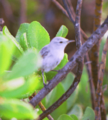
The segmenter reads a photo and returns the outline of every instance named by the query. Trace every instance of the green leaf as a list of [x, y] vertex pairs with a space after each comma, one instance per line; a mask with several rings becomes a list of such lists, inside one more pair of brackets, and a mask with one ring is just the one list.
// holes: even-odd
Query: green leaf
[[66, 37], [68, 33], [68, 28], [66, 26], [62, 25], [56, 35], [56, 37]]
[[[63, 96], [64, 92], [65, 92], [63, 87], [61, 83], [60, 83], [47, 95], [46, 100], [46, 107], [48, 108], [50, 106], [61, 97], [62, 94]], [[65, 102], [61, 105], [51, 114], [54, 119], [56, 120], [61, 114], [65, 114], [67, 110], [67, 102]]]
[[73, 119], [69, 116], [65, 114], [61, 115], [57, 120], [75, 120]]
[[24, 77], [29, 75], [36, 71], [40, 68], [41, 64], [41, 58], [39, 54], [38, 54], [36, 50], [28, 49], [19, 59], [13, 67], [11, 72], [10, 73], [8, 77], [8, 79], [12, 79], [20, 77], [24, 76], [22, 77]]
[[[63, 88], [64, 86], [65, 91], [67, 91], [72, 84], [74, 80], [74, 75], [71, 73], [70, 72], [62, 82]], [[68, 110], [69, 111], [76, 101], [76, 100], [78, 97], [78, 86], [76, 89], [72, 94], [67, 100], [67, 104]]]
[[34, 47], [39, 51], [46, 45], [50, 43], [50, 38], [48, 33], [45, 29], [39, 22], [35, 21], [31, 22], [33, 23], [30, 23], [27, 34], [27, 39], [30, 47]]
[[23, 49], [22, 48], [18, 42], [16, 40], [10, 33], [6, 26], [4, 26], [3, 29], [3, 34], [7, 36], [9, 38], [7, 39], [11, 39], [9, 40], [14, 44], [15, 48], [14, 55], [17, 59], [23, 52]]
[[[78, 86], [78, 91], [79, 89], [78, 94], [78, 101], [86, 107], [86, 106], [90, 106], [91, 105], [90, 94], [90, 89], [88, 79], [88, 74], [86, 69], [84, 66], [83, 72], [81, 78], [81, 80]], [[87, 101], [89, 102], [84, 102]]]
[[25, 81], [23, 78], [19, 78], [17, 79], [4, 82], [1, 86], [0, 84], [0, 95], [1, 97], [12, 98], [25, 98], [31, 95], [35, 90], [39, 90], [43, 88], [44, 86], [43, 87], [42, 77], [41, 77], [38, 75], [33, 75], [32, 77], [31, 75], [28, 79], [28, 80]]
[[14, 117], [14, 118], [21, 119], [32, 119], [33, 117], [33, 119], [37, 117], [36, 110], [35, 113], [31, 105], [24, 102], [20, 100], [12, 99], [8, 100], [0, 98], [3, 100], [0, 100], [0, 113], [2, 116], [2, 118], [6, 119], [10, 119]]
[[[82, 108], [78, 105], [74, 105], [73, 109], [68, 113], [70, 116], [74, 114], [75, 115], [77, 116], [79, 120], [82, 118], [83, 113], [83, 112]], [[82, 120], [83, 120], [84, 119], [82, 119]]]
[[1, 33], [0, 34], [0, 75], [4, 74], [5, 70], [9, 70], [8, 69], [11, 63], [11, 59], [13, 51], [14, 51], [14, 47], [12, 43], [10, 42], [8, 38]]
[[73, 118], [73, 120], [78, 120], [77, 116], [73, 114], [72, 116], [71, 114], [71, 118]]
[[81, 119], [84, 120], [89, 120], [87, 119], [91, 120], [95, 120], [95, 114], [93, 110], [89, 107], [86, 108], [83, 118]]
[[16, 39], [19, 43], [20, 42], [21, 36], [22, 34], [27, 33], [29, 25], [29, 23], [24, 23], [22, 24], [21, 24], [16, 35]]
[[20, 38], [20, 44], [24, 50], [27, 50], [28, 49], [28, 45], [26, 33], [23, 33]]
[[[59, 70], [63, 68], [66, 64], [68, 61], [68, 57], [66, 53], [65, 52], [64, 57], [63, 59], [60, 63], [54, 70]], [[58, 73], [54, 71], [49, 71], [51, 72], [45, 73], [47, 80], [50, 80]]]

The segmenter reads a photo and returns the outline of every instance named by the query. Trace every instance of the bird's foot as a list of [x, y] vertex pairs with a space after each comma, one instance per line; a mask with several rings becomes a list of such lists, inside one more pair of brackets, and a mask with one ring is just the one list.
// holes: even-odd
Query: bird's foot
[[48, 90], [49, 92], [50, 90], [47, 85], [49, 84], [43, 83], [44, 84], [44, 88]]

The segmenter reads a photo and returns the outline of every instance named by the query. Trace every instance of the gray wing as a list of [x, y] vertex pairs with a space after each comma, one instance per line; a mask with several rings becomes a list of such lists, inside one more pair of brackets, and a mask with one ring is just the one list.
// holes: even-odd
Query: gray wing
[[48, 45], [47, 45], [41, 49], [40, 53], [43, 58], [45, 58], [48, 54], [49, 52]]

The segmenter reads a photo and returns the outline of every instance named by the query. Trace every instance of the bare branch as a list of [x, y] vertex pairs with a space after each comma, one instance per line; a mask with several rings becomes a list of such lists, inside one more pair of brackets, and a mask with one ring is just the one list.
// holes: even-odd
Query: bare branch
[[46, 86], [48, 89], [45, 88], [45, 87], [42, 89], [40, 91], [37, 95], [30, 100], [30, 102], [34, 107], [48, 94], [58, 83], [62, 81], [71, 70], [77, 65], [77, 61], [79, 58], [83, 58], [83, 57], [86, 53], [87, 52], [93, 47], [106, 32], [108, 29], [108, 18], [106, 18], [106, 20], [104, 22], [89, 38], [80, 48], [80, 49], [76, 51], [76, 52], [70, 60], [58, 73], [55, 77], [51, 80], [50, 81]]
[[75, 34], [76, 32], [75, 37], [76, 45], [77, 49], [79, 49], [81, 45], [81, 41], [80, 28], [80, 17], [82, 4], [82, 0], [78, 0], [76, 10], [76, 14], [75, 23], [75, 27], [74, 25], [75, 29]]
[[0, 31], [2, 31], [2, 26], [4, 23], [4, 22], [3, 18], [0, 18]]
[[[91, 55], [90, 59], [92, 62], [91, 66], [92, 70], [92, 75], [95, 88], [96, 91], [97, 87], [96, 89], [97, 85], [98, 77], [99, 61], [99, 50], [100, 42], [98, 41], [96, 45], [91, 49], [91, 52], [90, 57]], [[101, 22], [102, 10], [102, 6], [103, 0], [95, 0], [96, 4], [95, 2], [95, 8], [94, 23], [94, 30], [93, 28], [94, 32], [98, 27], [99, 25], [100, 27]]]
[[68, 2], [67, 4], [68, 0], [63, 0], [64, 6], [69, 16], [69, 17], [73, 24], [75, 24], [75, 18], [73, 18], [72, 13], [70, 10], [70, 7], [68, 7]]
[[[94, 109], [95, 107], [95, 91], [92, 77], [91, 69], [91, 65], [89, 64], [85, 64], [87, 69], [89, 80], [90, 89], [91, 93], [90, 91], [91, 95], [92, 108]], [[89, 61], [89, 57], [87, 53], [86, 52], [86, 57], [84, 56], [85, 63], [87, 61]]]
[[19, 24], [26, 22], [26, 0], [20, 0], [21, 6], [20, 13], [20, 17]]
[[59, 1], [53, 0], [51, 1], [64, 13], [69, 19], [69, 16], [67, 12], [58, 2]]
[[[104, 46], [103, 50], [101, 63], [99, 71], [99, 79], [97, 84], [96, 97], [96, 109], [95, 107], [96, 120], [101, 120], [101, 106], [105, 106], [100, 104], [100, 103], [104, 103], [100, 101], [102, 101], [103, 93], [102, 89], [103, 79], [105, 67], [106, 61], [106, 54], [108, 50], [108, 37], [107, 40]], [[106, 115], [106, 111], [104, 115], [105, 117]], [[104, 120], [103, 118], [102, 120]]]

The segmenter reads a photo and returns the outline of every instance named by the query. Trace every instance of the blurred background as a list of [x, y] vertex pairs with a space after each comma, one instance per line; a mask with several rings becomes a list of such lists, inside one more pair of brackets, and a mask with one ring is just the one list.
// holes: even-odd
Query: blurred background
[[[56, 5], [50, 0], [0, 0], [0, 18], [3, 18], [5, 22], [4, 25], [6, 25], [10, 31], [13, 36], [15, 36], [20, 24], [25, 22], [29, 23], [33, 21], [39, 21], [45, 28], [49, 33], [51, 39], [55, 36], [61, 25], [66, 25], [66, 26], [69, 30], [69, 32], [67, 38], [70, 39], [74, 39], [75, 37], [75, 33], [73, 24], [70, 21], [62, 12], [62, 11], [58, 9]], [[82, 10], [81, 21], [81, 26], [84, 31], [89, 35], [93, 32], [93, 18], [94, 14], [95, 0], [83, 0]], [[75, 43], [71, 43], [66, 49], [66, 51], [69, 55], [69, 59], [75, 51]], [[76, 5], [76, 0], [71, 0], [73, 6], [75, 11]], [[63, 6], [62, 0], [58, 0], [62, 6]], [[105, 15], [103, 13], [103, 19]], [[104, 7], [105, 10], [104, 11], [107, 9]], [[104, 2], [105, 4], [105, 1]]]
[[[37, 21], [41, 23], [49, 33], [51, 39], [55, 36], [61, 25], [65, 25], [68, 28], [69, 32], [67, 36], [68, 39], [75, 39], [75, 33], [73, 24], [70, 21], [62, 12], [62, 11], [58, 9], [58, 7], [51, 1], [53, 0], [0, 0], [0, 18], [4, 18], [3, 19], [5, 23], [2, 26], [6, 25], [13, 36], [15, 36], [19, 27], [21, 23], [25, 23], [25, 22], [29, 23], [33, 21]], [[85, 32], [89, 37], [92, 34], [93, 30], [94, 11], [95, 9], [95, 0], [83, 0], [81, 18], [81, 27]], [[84, 72], [82, 76], [82, 79], [79, 86], [79, 96], [76, 98], [78, 103], [81, 103], [83, 108], [86, 108], [86, 106], [91, 105], [90, 97], [90, 93], [89, 89], [87, 73], [84, 68]], [[105, 103], [107, 112], [108, 114], [108, 88], [107, 90], [108, 82], [108, 60], [107, 58], [105, 73], [104, 78], [103, 90], [106, 92], [104, 92], [105, 98]], [[104, 21], [108, 14], [108, 0], [104, 0], [103, 3], [102, 21]], [[69, 58], [73, 55], [76, 50], [75, 43], [71, 43], [73, 44], [69, 44], [66, 48], [66, 52], [68, 53], [69, 57]], [[100, 51], [100, 59], [101, 61], [101, 57], [102, 51], [105, 41], [103, 40], [101, 44]], [[76, 9], [76, 0], [71, 0], [74, 10]], [[59, 3], [63, 6], [62, 0], [58, 0]], [[69, 77], [71, 82], [71, 74]], [[84, 102], [87, 101], [89, 102]], [[107, 57], [108, 58], [108, 54]]]
[[[69, 32], [67, 38], [70, 39], [74, 39], [75, 37], [75, 33], [73, 24], [70, 21], [62, 12], [62, 11], [58, 9], [56, 5], [50, 0], [0, 0], [0, 18], [3, 18], [5, 22], [4, 25], [6, 25], [10, 31], [13, 36], [15, 36], [20, 24], [25, 22], [29, 23], [33, 21], [39, 21], [45, 28], [49, 33], [51, 39], [55, 36], [57, 32], [61, 25], [66, 25], [66, 26], [69, 30]], [[89, 36], [93, 31], [93, 21], [95, 4], [95, 0], [83, 0], [82, 8], [81, 21], [81, 27]], [[71, 43], [66, 49], [66, 51], [69, 55], [69, 59], [75, 51], [75, 43]], [[103, 6], [103, 10], [102, 19], [105, 19], [107, 14], [108, 8], [107, 6], [108, 4], [107, 0], [104, 0]], [[75, 0], [71, 0], [74, 9], [75, 11], [77, 1]], [[58, 0], [58, 3], [59, 1], [61, 5], [63, 5], [62, 0]]]

